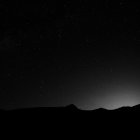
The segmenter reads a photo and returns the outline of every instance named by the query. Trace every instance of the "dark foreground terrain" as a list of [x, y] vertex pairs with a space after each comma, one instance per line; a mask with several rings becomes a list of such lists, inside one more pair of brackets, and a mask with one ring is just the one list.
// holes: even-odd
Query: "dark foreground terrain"
[[102, 108], [97, 109], [93, 110], [83, 110], [79, 109], [74, 105], [67, 105], [69, 106], [61, 107], [45, 107], [29, 108], [9, 110], [0, 110], [0, 115], [2, 116], [19, 117], [24, 117], [29, 118], [33, 116], [35, 119], [35, 117], [50, 118], [54, 118], [52, 119], [59, 118], [75, 118], [80, 116], [81, 118], [83, 117], [87, 117], [91, 118], [92, 117], [94, 118], [99, 117], [97, 118], [101, 117], [105, 118], [106, 117], [111, 117], [118, 115], [120, 117], [126, 116], [129, 117], [130, 115], [133, 116], [137, 115], [138, 116], [140, 112], [140, 105], [138, 105], [131, 107], [122, 107], [117, 109], [111, 110], [109, 110]]
[[43, 128], [50, 129], [50, 127], [53, 131], [55, 129], [58, 131], [61, 127], [66, 130], [68, 130], [66, 128], [79, 129], [84, 129], [88, 128], [97, 129], [98, 127], [99, 131], [104, 128], [105, 131], [109, 127], [110, 129], [119, 127], [120, 128], [130, 128], [126, 126], [128, 126], [133, 125], [134, 127], [139, 124], [140, 116], [140, 105], [139, 105], [132, 107], [124, 107], [114, 110], [110, 110], [102, 109], [102, 108], [90, 111], [85, 110], [81, 110], [76, 107], [73, 105], [68, 105], [70, 106], [62, 107], [47, 107], [20, 109], [11, 110], [5, 111], [7, 110], [1, 110], [0, 113], [0, 122], [3, 123], [6, 128], [7, 130], [7, 125], [4, 124], [8, 124], [8, 128], [10, 123], [10, 128], [16, 125], [17, 123], [20, 128], [23, 124], [27, 129], [31, 128], [29, 126], [36, 128]]

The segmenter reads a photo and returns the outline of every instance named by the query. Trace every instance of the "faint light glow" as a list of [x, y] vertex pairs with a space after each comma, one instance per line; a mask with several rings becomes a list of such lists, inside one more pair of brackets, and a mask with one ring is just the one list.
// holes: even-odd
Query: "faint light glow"
[[82, 109], [89, 110], [93, 110], [99, 108], [104, 108], [110, 110], [116, 109], [122, 107], [132, 107], [136, 105], [140, 104], [140, 89], [139, 87], [132, 84], [130, 84], [126, 83], [128, 84], [114, 85], [113, 87], [113, 84], [107, 87], [108, 88], [103, 88], [99, 90], [96, 91], [96, 95], [95, 92], [95, 91], [87, 96], [86, 98], [86, 95], [80, 103], [79, 101], [79, 105]]
[[131, 96], [117, 95], [119, 96], [115, 95], [113, 96], [115, 97], [108, 97], [108, 98], [105, 102], [104, 100], [105, 106], [107, 109], [114, 109], [122, 107], [127, 107], [127, 106], [131, 107], [136, 105], [138, 103], [136, 99], [137, 98], [135, 98]]
[[139, 98], [137, 97], [138, 93], [134, 90], [120, 90], [116, 91], [112, 91], [105, 96], [101, 98], [102, 99], [98, 102], [101, 103], [104, 108], [109, 109], [114, 109], [122, 107], [127, 107], [127, 106], [131, 107], [136, 105], [139, 104]]

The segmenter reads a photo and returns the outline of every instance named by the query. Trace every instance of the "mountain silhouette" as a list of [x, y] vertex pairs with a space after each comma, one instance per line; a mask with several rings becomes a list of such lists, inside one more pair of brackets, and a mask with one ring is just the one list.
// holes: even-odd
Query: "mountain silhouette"
[[42, 116], [40, 115], [52, 116], [56, 115], [59, 116], [68, 115], [66, 116], [70, 115], [74, 115], [85, 114], [91, 115], [95, 114], [93, 115], [103, 114], [124, 113], [140, 113], [140, 105], [138, 105], [131, 107], [127, 106], [125, 107], [121, 107], [113, 110], [103, 109], [105, 108], [100, 108], [92, 110], [82, 110], [75, 106], [76, 105], [71, 104], [67, 106], [57, 107], [42, 107], [26, 108], [19, 109], [7, 110], [0, 110], [0, 115], [6, 115], [4, 114], [13, 115], [38, 115]]
[[93, 110], [81, 110], [74, 105], [72, 103], [71, 105], [60, 107], [44, 107], [26, 108], [22, 109], [6, 110], [0, 110], [0, 115], [3, 120], [13, 121], [13, 119], [15, 123], [18, 120], [22, 121], [23, 123], [26, 119], [27, 120], [34, 123], [36, 122], [40, 122], [40, 121], [44, 123], [47, 122], [47, 124], [52, 123], [59, 124], [60, 126], [62, 122], [66, 124], [71, 122], [77, 122], [81, 123], [81, 122], [91, 123], [95, 124], [100, 122], [101, 123], [106, 123], [106, 124], [110, 122], [112, 123], [116, 122], [116, 120], [126, 121], [126, 119], [133, 120], [131, 119], [135, 120], [140, 117], [139, 115], [140, 113], [140, 105], [138, 105], [131, 107], [123, 107], [113, 110], [109, 110], [102, 108], [97, 109]]
[[140, 105], [139, 105], [132, 107], [122, 107], [118, 109], [114, 110], [109, 110], [102, 108], [97, 109], [88, 111], [89, 110], [81, 110], [74, 105], [72, 104], [67, 106], [61, 107], [41, 107], [29, 108], [10, 110], [1, 110], [0, 113], [1, 122], [2, 122], [1, 126], [10, 126], [11, 129], [16, 126], [16, 128], [21, 128], [31, 129], [31, 130], [35, 128], [36, 129], [44, 128], [47, 134], [51, 129], [53, 133], [55, 130], [56, 132], [60, 131], [61, 133], [66, 131], [70, 133], [74, 130], [78, 131], [79, 130], [87, 130], [88, 132], [89, 128], [90, 128], [92, 132], [99, 131], [100, 133], [101, 129], [104, 131], [109, 131], [108, 128], [112, 130], [119, 128], [119, 129], [124, 127], [122, 126], [132, 125], [136, 125], [139, 120], [140, 116], [139, 115], [140, 109]]

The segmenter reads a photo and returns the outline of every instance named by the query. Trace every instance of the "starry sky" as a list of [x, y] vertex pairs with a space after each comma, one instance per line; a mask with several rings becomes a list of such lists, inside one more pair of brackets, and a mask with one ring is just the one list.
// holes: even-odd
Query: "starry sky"
[[73, 1], [69, 0], [41, 0], [38, 2], [30, 3], [22, 0], [18, 1], [0, 1], [0, 18], [1, 16], [0, 28], [0, 108], [9, 109], [32, 107], [64, 106], [70, 104], [75, 104], [78, 108], [89, 110], [101, 107], [111, 109], [123, 106], [132, 106], [140, 103], [140, 48], [140, 6], [138, 2], [130, 2], [126, 0], [103, 0], [105, 1], [96, 0], [92, 1], [84, 0]]

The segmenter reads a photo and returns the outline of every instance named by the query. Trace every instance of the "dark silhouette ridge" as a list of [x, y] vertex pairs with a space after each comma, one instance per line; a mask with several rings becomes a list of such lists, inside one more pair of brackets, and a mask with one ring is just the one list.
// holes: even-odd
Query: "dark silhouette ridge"
[[[109, 110], [102, 108], [97, 109], [93, 110], [82, 110], [78, 109], [75, 105], [72, 104], [64, 107], [45, 107], [27, 108], [22, 109], [6, 110], [0, 110], [0, 116], [4, 118], [4, 119], [7, 118], [7, 120], [23, 118], [28, 120], [28, 119], [32, 120], [32, 119], [36, 118], [36, 120], [41, 120], [48, 121], [48, 122], [52, 120], [57, 122], [63, 122], [63, 120], [70, 120], [72, 119], [77, 120], [82, 119], [82, 121], [87, 120], [97, 122], [94, 120], [101, 121], [105, 121], [109, 120], [109, 121], [113, 118], [114, 121], [116, 119], [114, 118], [127, 119], [125, 118], [133, 119], [129, 117], [131, 116], [131, 117], [135, 116], [138, 117], [140, 113], [140, 105], [138, 105], [131, 107], [123, 107], [113, 110]], [[134, 119], [136, 119], [135, 117]]]
[[78, 112], [91, 113], [104, 112], [108, 113], [107, 112], [109, 113], [110, 112], [129, 112], [127, 111], [132, 112], [140, 112], [140, 105], [136, 105], [132, 107], [126, 106], [127, 107], [122, 107], [115, 109], [111, 109], [99, 108], [92, 110], [84, 110], [80, 109], [74, 105], [73, 104], [69, 104], [71, 105], [56, 107], [42, 107], [26, 108], [17, 109], [9, 110], [2, 110], [1, 108], [0, 113], [36, 113], [34, 112], [39, 113], [66, 113], [64, 112], [69, 113], [75, 112], [74, 113]]
[[74, 125], [78, 123], [78, 124], [87, 125], [87, 126], [92, 124], [93, 126], [101, 124], [101, 127], [104, 123], [104, 126], [107, 126], [109, 122], [110, 123], [112, 124], [117, 123], [118, 119], [120, 123], [127, 123], [132, 121], [139, 121], [140, 115], [139, 117], [140, 111], [140, 105], [137, 105], [133, 107], [123, 107], [113, 110], [109, 110], [102, 108], [97, 109], [93, 110], [81, 110], [76, 107], [77, 106], [70, 104], [72, 105], [70, 105], [63, 107], [47, 107], [27, 108], [22, 109], [6, 110], [0, 110], [0, 116], [2, 119], [0, 120], [6, 120], [2, 122], [14, 123], [12, 124], [13, 126], [15, 122], [28, 124], [26, 123], [28, 122], [34, 124], [38, 123], [40, 124], [44, 124], [44, 122], [46, 126], [52, 126], [52, 124], [56, 126], [60, 126], [63, 124], [67, 126], [68, 125]]

